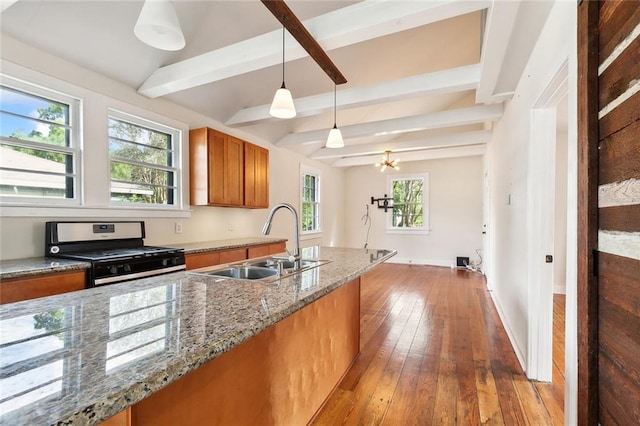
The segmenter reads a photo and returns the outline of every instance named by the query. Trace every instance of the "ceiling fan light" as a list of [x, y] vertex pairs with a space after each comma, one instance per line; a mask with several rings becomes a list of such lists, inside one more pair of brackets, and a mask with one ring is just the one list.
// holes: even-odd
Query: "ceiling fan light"
[[161, 50], [176, 51], [182, 49], [185, 45], [185, 41], [177, 15], [174, 7], [169, 0], [146, 0], [143, 5], [136, 23], [134, 27], [134, 33], [139, 40], [148, 45]]
[[285, 86], [283, 81], [282, 87], [277, 90], [274, 96], [269, 112], [271, 116], [284, 119], [292, 118], [296, 116], [296, 110], [291, 93]]
[[328, 148], [344, 148], [344, 143], [343, 138], [340, 130], [335, 125], [330, 131], [327, 139], [326, 146]]

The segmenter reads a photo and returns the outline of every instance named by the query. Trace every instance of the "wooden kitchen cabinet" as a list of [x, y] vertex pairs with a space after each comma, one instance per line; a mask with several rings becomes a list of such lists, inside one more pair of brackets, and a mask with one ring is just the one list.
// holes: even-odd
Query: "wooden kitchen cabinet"
[[189, 254], [185, 255], [185, 259], [186, 269], [189, 270], [195, 269], [208, 266], [216, 265], [220, 264], [220, 252], [206, 252], [202, 253], [197, 253]]
[[208, 205], [234, 207], [248, 207], [253, 208], [268, 207], [268, 150], [210, 128], [202, 128], [190, 130], [190, 196], [192, 205]]
[[244, 202], [245, 206], [255, 208], [269, 208], [269, 150], [249, 143], [245, 143], [244, 148], [244, 180], [245, 184], [244, 191]]
[[76, 271], [55, 273], [50, 273], [32, 277], [24, 278], [7, 279], [0, 282], [0, 304], [10, 303], [15, 302], [80, 290], [85, 289], [86, 274], [84, 270], [80, 271]]
[[253, 246], [246, 248], [231, 249], [198, 253], [192, 253], [185, 256], [186, 269], [188, 270], [228, 263], [236, 262], [244, 260], [281, 253], [286, 251], [286, 242], [280, 242]]
[[271, 255], [278, 254], [286, 251], [286, 245], [285, 241], [280, 243], [277, 243], [262, 245], [247, 248], [248, 253], [247, 258], [249, 259]]

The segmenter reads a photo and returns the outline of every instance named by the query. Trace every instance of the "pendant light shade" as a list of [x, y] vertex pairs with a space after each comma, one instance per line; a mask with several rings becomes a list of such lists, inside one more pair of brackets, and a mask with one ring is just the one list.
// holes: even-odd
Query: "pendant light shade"
[[340, 148], [344, 147], [344, 143], [341, 132], [334, 123], [334, 127], [330, 131], [327, 139], [326, 146], [328, 148]]
[[285, 86], [285, 28], [283, 24], [282, 45], [282, 53], [283, 57], [282, 62], [282, 86], [275, 93], [269, 113], [273, 117], [285, 119], [296, 117], [296, 112], [291, 93]]
[[286, 119], [296, 117], [296, 112], [295, 107], [291, 93], [285, 86], [284, 81], [281, 87], [275, 93], [269, 113], [274, 117]]
[[163, 50], [174, 51], [182, 49], [185, 45], [185, 41], [175, 9], [169, 0], [145, 0], [134, 28], [134, 33], [139, 40], [152, 47]]
[[341, 132], [337, 127], [336, 122], [336, 85], [334, 82], [334, 127], [330, 130], [325, 147], [330, 148], [344, 148], [344, 143], [343, 138]]

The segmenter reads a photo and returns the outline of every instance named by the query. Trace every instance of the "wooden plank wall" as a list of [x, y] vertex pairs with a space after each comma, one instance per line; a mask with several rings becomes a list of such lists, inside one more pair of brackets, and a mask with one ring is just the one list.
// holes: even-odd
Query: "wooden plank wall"
[[609, 0], [600, 3], [598, 30], [599, 61], [598, 78], [598, 142], [598, 245], [597, 268], [598, 290], [598, 379], [599, 420], [600, 424], [638, 424], [640, 420], [640, 1], [627, 1]]

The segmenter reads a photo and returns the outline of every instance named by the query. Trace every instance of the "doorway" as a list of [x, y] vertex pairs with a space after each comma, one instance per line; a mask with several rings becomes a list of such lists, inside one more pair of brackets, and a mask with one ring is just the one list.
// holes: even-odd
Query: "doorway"
[[527, 275], [529, 280], [528, 290], [529, 302], [529, 332], [527, 364], [527, 375], [530, 379], [552, 383], [553, 369], [553, 345], [554, 293], [565, 293], [570, 275], [568, 268], [575, 260], [575, 254], [568, 251], [568, 228], [569, 216], [567, 188], [568, 176], [568, 63], [564, 62], [535, 103], [531, 115], [531, 141], [529, 151], [529, 162], [527, 208], [529, 215], [527, 222], [529, 239]]

